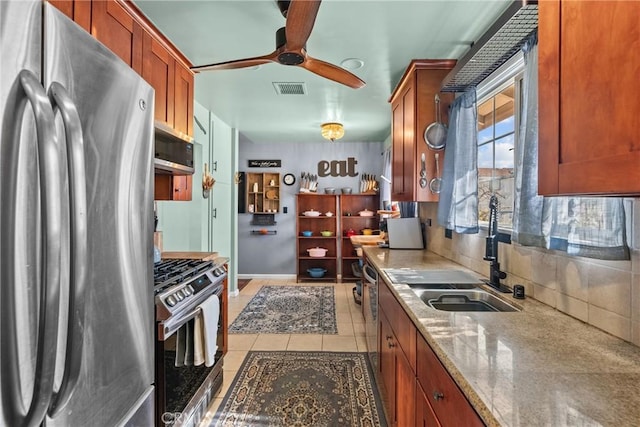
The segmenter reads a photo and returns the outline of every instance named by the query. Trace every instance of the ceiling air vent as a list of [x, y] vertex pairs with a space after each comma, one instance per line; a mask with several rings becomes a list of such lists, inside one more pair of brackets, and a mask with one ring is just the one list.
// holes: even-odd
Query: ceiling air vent
[[306, 88], [304, 82], [273, 82], [274, 87], [278, 95], [306, 95]]
[[538, 8], [537, 1], [515, 0], [507, 9], [471, 48], [444, 79], [442, 85], [442, 92], [463, 92], [469, 87], [475, 86], [517, 53], [528, 36], [535, 31], [538, 25]]

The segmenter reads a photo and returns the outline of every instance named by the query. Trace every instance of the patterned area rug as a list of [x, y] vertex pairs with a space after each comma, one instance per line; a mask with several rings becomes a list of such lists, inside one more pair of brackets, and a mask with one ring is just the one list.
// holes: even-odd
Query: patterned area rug
[[244, 334], [266, 333], [283, 334], [337, 334], [334, 291], [333, 286], [263, 286], [242, 311], [229, 327], [229, 333]]
[[250, 351], [245, 359], [229, 390], [222, 401], [211, 426], [287, 426], [305, 427], [342, 426], [386, 426], [381, 404], [366, 353], [300, 352], [260, 352]]

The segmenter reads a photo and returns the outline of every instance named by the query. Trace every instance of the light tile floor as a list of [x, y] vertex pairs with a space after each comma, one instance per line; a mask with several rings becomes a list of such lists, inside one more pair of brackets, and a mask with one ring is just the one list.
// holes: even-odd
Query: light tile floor
[[296, 351], [353, 351], [366, 352], [366, 344], [364, 326], [364, 321], [361, 310], [361, 306], [355, 303], [352, 291], [355, 283], [322, 283], [318, 282], [306, 283], [297, 283], [293, 280], [260, 280], [254, 279], [241, 291], [239, 296], [229, 298], [229, 324], [231, 324], [250, 300], [259, 290], [263, 285], [310, 286], [333, 286], [335, 290], [336, 310], [336, 318], [338, 330], [338, 334], [325, 335], [321, 334], [229, 334], [229, 342], [228, 351], [224, 359], [224, 379], [221, 391], [215, 398], [199, 427], [208, 427], [215, 413], [232, 382], [249, 350]]

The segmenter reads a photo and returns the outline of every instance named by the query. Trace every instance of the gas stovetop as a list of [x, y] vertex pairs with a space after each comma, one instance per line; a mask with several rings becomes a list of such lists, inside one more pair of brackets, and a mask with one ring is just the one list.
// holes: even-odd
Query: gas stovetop
[[227, 274], [224, 264], [227, 259], [219, 258], [220, 262], [195, 259], [166, 259], [154, 265], [154, 291], [156, 306], [156, 320], [165, 320], [181, 312], [191, 309], [205, 299], [218, 288], [222, 287], [222, 282]]

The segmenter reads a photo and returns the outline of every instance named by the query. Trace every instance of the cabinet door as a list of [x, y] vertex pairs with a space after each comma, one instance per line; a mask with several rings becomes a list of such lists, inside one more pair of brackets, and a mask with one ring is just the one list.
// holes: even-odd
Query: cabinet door
[[174, 195], [173, 200], [180, 201], [190, 201], [192, 198], [192, 178], [191, 174], [186, 176], [173, 176], [173, 187]]
[[166, 200], [187, 201], [192, 199], [192, 189], [191, 191], [192, 176], [176, 176], [165, 174], [156, 174], [154, 178], [154, 200]]
[[640, 21], [640, 2], [626, 1], [604, 2], [583, 2], [551, 0], [539, 4], [539, 193], [546, 195], [569, 194], [640, 194], [640, 98], [632, 89], [637, 86], [640, 57], [629, 47], [640, 44], [640, 36], [637, 28]]
[[392, 104], [392, 181], [391, 185], [392, 189], [392, 199], [397, 200], [405, 194], [404, 181], [405, 177], [403, 156], [404, 156], [403, 146], [404, 142], [404, 131], [403, 124], [404, 110], [401, 98]]
[[101, 0], [95, 0], [91, 2], [92, 8], [92, 23], [91, 34], [118, 56], [138, 73], [142, 74], [142, 58], [143, 30], [141, 26], [119, 3], [114, 0], [103, 1]]
[[152, 37], [149, 33], [144, 32], [143, 51], [143, 60], [142, 77], [155, 89], [155, 102], [154, 119], [167, 123], [171, 127], [173, 127], [174, 110], [173, 109], [174, 103], [170, 101], [174, 98], [175, 60], [166, 48]]
[[418, 382], [416, 389], [416, 427], [441, 427], [439, 422], [429, 403], [429, 400], [426, 395], [419, 383]]
[[174, 112], [174, 128], [179, 131], [191, 136], [193, 133], [193, 108], [194, 86], [194, 77], [192, 72], [186, 67], [177, 61], [175, 61], [175, 79], [174, 102], [173, 108]]
[[389, 322], [384, 312], [378, 306], [379, 338], [378, 346], [380, 351], [379, 364], [380, 376], [382, 384], [382, 398], [390, 424], [395, 424], [397, 420], [396, 413], [395, 391], [396, 387], [395, 365], [394, 338]]
[[417, 374], [418, 382], [422, 387], [429, 402], [440, 423], [444, 426], [458, 426], [477, 427], [484, 426], [484, 424], [459, 388], [425, 340], [421, 338], [417, 340]]
[[50, 5], [51, 4], [87, 31], [90, 32], [91, 22], [91, 2], [87, 1], [69, 0], [49, 0]]
[[415, 162], [414, 158], [415, 146], [414, 115], [415, 91], [413, 85], [410, 85], [402, 95], [394, 106], [393, 111], [392, 172], [392, 196], [395, 201], [410, 201], [414, 200], [413, 189], [415, 174], [413, 168]]
[[415, 420], [416, 378], [413, 370], [401, 347], [395, 343], [394, 349], [395, 361], [395, 388], [396, 426], [411, 426], [415, 425]]

